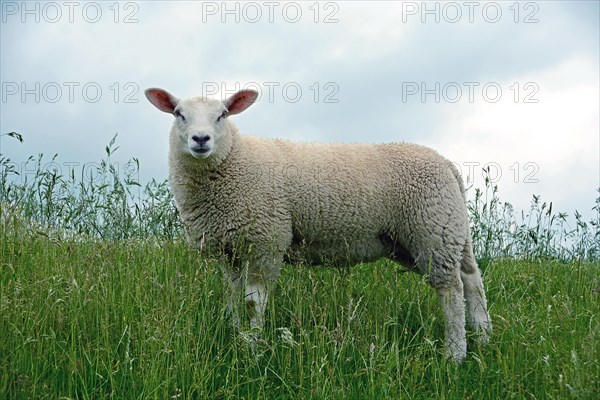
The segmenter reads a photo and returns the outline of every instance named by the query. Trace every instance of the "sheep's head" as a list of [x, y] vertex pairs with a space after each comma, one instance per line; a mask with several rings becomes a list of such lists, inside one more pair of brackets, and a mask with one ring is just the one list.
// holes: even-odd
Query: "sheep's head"
[[176, 119], [174, 123], [174, 131], [180, 143], [181, 151], [189, 153], [194, 157], [203, 159], [210, 157], [218, 147], [221, 139], [227, 134], [228, 128], [226, 120], [228, 116], [240, 113], [250, 106], [257, 99], [258, 93], [251, 90], [241, 90], [230, 97], [224, 102], [213, 99], [209, 99], [202, 97], [197, 97], [181, 100], [162, 89], [151, 88], [144, 91], [148, 100], [161, 111], [172, 114]]

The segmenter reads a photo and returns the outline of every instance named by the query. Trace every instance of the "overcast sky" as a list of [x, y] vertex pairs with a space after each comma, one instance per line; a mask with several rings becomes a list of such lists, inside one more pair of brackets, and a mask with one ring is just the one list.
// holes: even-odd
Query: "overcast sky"
[[590, 218], [600, 182], [599, 103], [600, 16], [599, 1], [475, 2], [276, 2], [193, 2], [189, 1], [103, 2], [1, 2], [1, 74], [2, 88], [0, 133], [17, 131], [26, 137], [23, 145], [3, 135], [0, 145], [2, 154], [20, 162], [33, 153], [58, 154], [64, 170], [102, 159], [105, 145], [118, 132], [116, 161], [122, 163], [134, 156], [140, 160], [142, 181], [167, 177], [167, 136], [173, 118], [155, 109], [142, 95], [146, 87], [161, 87], [180, 97], [207, 95], [224, 98], [243, 86], [260, 90], [258, 103], [234, 118], [242, 133], [295, 140], [327, 142], [413, 142], [430, 146], [458, 164], [468, 185], [483, 186], [481, 167], [489, 165], [502, 199], [526, 209], [533, 193], [554, 204], [555, 209], [571, 213], [576, 209]]

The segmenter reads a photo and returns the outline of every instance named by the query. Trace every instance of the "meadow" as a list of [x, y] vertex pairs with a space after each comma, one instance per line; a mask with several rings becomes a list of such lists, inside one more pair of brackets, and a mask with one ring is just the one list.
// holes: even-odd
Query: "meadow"
[[[600, 196], [592, 206], [597, 216], [590, 221], [553, 210], [552, 205], [533, 195], [530, 209], [520, 212], [499, 199], [498, 188], [490, 183], [468, 203], [476, 255], [484, 277], [494, 329], [490, 344], [480, 349], [470, 337], [468, 358], [459, 366], [445, 360], [443, 353], [444, 320], [437, 296], [424, 279], [386, 260], [345, 269], [286, 265], [268, 307], [265, 330], [258, 342], [246, 331], [234, 330], [226, 311], [221, 269], [214, 260], [203, 258], [185, 244], [167, 183], [154, 181], [143, 184], [138, 181], [139, 164], [135, 158], [119, 171], [110, 158], [118, 148], [113, 138], [92, 175], [60, 174], [42, 155], [30, 158], [27, 177], [5, 154], [0, 155], [0, 399], [195, 399], [258, 398], [279, 399], [495, 399], [499, 398], [558, 399], [592, 399], [600, 397]], [[12, 138], [22, 140], [19, 134], [11, 133]]]

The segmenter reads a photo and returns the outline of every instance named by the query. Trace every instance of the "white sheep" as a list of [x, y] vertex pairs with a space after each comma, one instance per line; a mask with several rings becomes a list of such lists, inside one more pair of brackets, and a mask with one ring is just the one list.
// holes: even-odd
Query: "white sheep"
[[446, 355], [459, 362], [466, 356], [465, 313], [470, 327], [479, 334], [480, 343], [486, 343], [492, 328], [480, 273], [473, 256], [462, 179], [453, 164], [429, 148], [407, 143], [381, 144], [332, 144], [300, 143], [241, 135], [228, 117], [242, 112], [256, 100], [258, 94], [250, 90], [239, 91], [224, 102], [200, 97], [180, 100], [162, 89], [150, 88], [145, 93], [150, 102], [160, 110], [176, 116], [170, 133], [169, 179], [176, 204], [190, 240], [194, 246], [220, 257], [236, 294], [244, 296], [252, 327], [261, 328], [269, 290], [273, 287], [285, 259], [299, 259], [310, 263], [350, 265], [386, 257], [399, 262], [416, 272], [426, 275], [439, 296], [446, 319]]

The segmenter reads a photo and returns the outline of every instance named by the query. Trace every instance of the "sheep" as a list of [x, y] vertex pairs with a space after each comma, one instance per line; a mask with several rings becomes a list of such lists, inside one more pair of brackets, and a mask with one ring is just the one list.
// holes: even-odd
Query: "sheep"
[[396, 261], [413, 271], [427, 276], [429, 284], [437, 291], [445, 317], [446, 331], [445, 348], [447, 357], [460, 363], [467, 354], [465, 323], [477, 333], [479, 343], [486, 344], [492, 328], [480, 272], [473, 255], [463, 183], [455, 166], [432, 149], [420, 145], [404, 143], [376, 144], [343, 144], [303, 143], [242, 135], [228, 117], [241, 113], [256, 101], [258, 92], [242, 89], [224, 101], [199, 96], [181, 100], [162, 89], [150, 88], [145, 91], [146, 97], [157, 109], [175, 116], [169, 139], [169, 181], [188, 239], [193, 246], [219, 258], [233, 291], [228, 307], [234, 309], [235, 298], [244, 298], [251, 328], [262, 329], [268, 294], [276, 282], [284, 260], [301, 261], [313, 264], [351, 265], [386, 258]]

